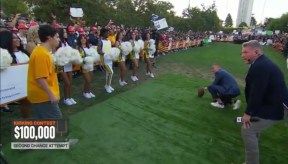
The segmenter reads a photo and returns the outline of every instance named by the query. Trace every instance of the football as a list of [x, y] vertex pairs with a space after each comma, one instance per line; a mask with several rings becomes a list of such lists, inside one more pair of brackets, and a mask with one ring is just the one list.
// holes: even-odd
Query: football
[[204, 97], [202, 96], [206, 93], [205, 92], [204, 88], [199, 88], [197, 93], [198, 95], [198, 97]]

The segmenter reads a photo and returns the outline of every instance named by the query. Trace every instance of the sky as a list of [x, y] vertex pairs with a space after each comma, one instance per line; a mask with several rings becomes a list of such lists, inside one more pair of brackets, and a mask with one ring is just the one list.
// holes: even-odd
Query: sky
[[[288, 12], [288, 0], [254, 0], [252, 13], [256, 19], [257, 23], [263, 22], [266, 17], [270, 17], [275, 18], [281, 17], [281, 15]], [[235, 25], [237, 16], [239, 0], [215, 0], [217, 11], [218, 15], [221, 20], [225, 21], [227, 14], [230, 13], [232, 17], [233, 23], [233, 25]], [[182, 13], [183, 9], [187, 8], [189, 3], [189, 0], [160, 0], [163, 1], [168, 1], [172, 3], [174, 7], [174, 10], [178, 16], [182, 16]], [[190, 0], [190, 6], [193, 7], [200, 7], [201, 9], [201, 5], [203, 2], [205, 6], [210, 6], [213, 2], [214, 0]]]

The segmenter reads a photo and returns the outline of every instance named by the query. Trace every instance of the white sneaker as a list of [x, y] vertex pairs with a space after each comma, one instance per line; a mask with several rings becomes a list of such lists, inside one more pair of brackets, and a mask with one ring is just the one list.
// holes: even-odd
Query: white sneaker
[[113, 93], [114, 89], [114, 87], [113, 89], [110, 85], [109, 88]]
[[131, 76], [132, 81], [135, 81], [133, 82], [137, 81], [136, 78], [138, 77], [134, 76]]
[[68, 99], [64, 99], [64, 104], [70, 106], [74, 104], [75, 103], [71, 102], [69, 98]]
[[151, 73], [150, 76], [152, 78], [154, 78], [155, 77], [153, 73]]
[[119, 80], [119, 84], [120, 86], [124, 86], [124, 85], [120, 79]]
[[137, 81], [140, 80], [136, 77], [138, 76], [135, 76], [135, 80]]
[[69, 98], [70, 102], [74, 103], [72, 104], [77, 104], [77, 103], [73, 98]]
[[148, 72], [146, 74], [147, 76], [151, 76], [149, 75], [152, 73]]
[[223, 109], [224, 107], [224, 105], [222, 104], [217, 103], [219, 102], [211, 102], [211, 105], [215, 107]]
[[111, 93], [112, 92], [109, 86], [107, 85], [104, 86], [104, 87], [107, 93]]
[[87, 94], [90, 94], [91, 98], [94, 98], [96, 96], [91, 92]]
[[124, 86], [128, 84], [124, 81], [119, 80], [119, 82], [120, 86]]
[[88, 93], [83, 93], [83, 96], [88, 99], [92, 98], [90, 94]]
[[241, 104], [241, 100], [238, 99], [233, 105], [233, 110], [236, 110], [240, 108]]

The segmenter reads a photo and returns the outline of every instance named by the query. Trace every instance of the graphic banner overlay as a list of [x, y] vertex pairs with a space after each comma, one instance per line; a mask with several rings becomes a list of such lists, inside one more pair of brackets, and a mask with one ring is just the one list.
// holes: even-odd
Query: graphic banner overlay
[[66, 139], [68, 134], [68, 124], [67, 120], [63, 119], [54, 120], [50, 119], [44, 120], [32, 120], [28, 119], [30, 120], [13, 120], [12, 123], [12, 127], [11, 134], [12, 136], [11, 149], [69, 149], [69, 142], [65, 142]]

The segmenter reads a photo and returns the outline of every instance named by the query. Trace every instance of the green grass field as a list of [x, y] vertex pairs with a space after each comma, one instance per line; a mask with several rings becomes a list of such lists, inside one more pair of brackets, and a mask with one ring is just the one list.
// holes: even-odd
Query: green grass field
[[[157, 67], [156, 78], [152, 80], [142, 76], [140, 83], [130, 85], [121, 89], [117, 83], [118, 77], [114, 77], [114, 85], [117, 91], [111, 95], [105, 94], [103, 89], [104, 75], [99, 72], [95, 73], [94, 86], [96, 97], [95, 101], [85, 101], [81, 94], [82, 80], [81, 76], [74, 80], [73, 91], [79, 104], [73, 107], [61, 107], [65, 117], [69, 118], [70, 137], [80, 139], [79, 143], [69, 150], [40, 150], [22, 151], [10, 150], [8, 125], [5, 126], [6, 132], [1, 134], [2, 138], [5, 142], [4, 151], [11, 164], [25, 163], [70, 164], [76, 163], [135, 164], [152, 164], [156, 163], [173, 164], [240, 164], [244, 162], [244, 148], [240, 134], [241, 125], [235, 123], [234, 119], [238, 116], [242, 116], [246, 104], [243, 93], [245, 84], [244, 80], [248, 67], [242, 61], [240, 56], [241, 45], [226, 43], [217, 43], [198, 48], [194, 48], [160, 57], [157, 61]], [[233, 111], [231, 107], [227, 107], [223, 110], [216, 109], [210, 106], [211, 97], [206, 93], [202, 99], [196, 96], [197, 87], [205, 86], [211, 83], [213, 77], [209, 70], [212, 63], [218, 63], [235, 75], [241, 87], [242, 93], [240, 97], [243, 103], [240, 110]], [[261, 163], [266, 164], [274, 163], [279, 164], [287, 163], [288, 159], [287, 151], [288, 143], [288, 120], [281, 122], [265, 131], [261, 136], [260, 151]], [[276, 62], [285, 74], [286, 82], [288, 82], [286, 62], [282, 56], [271, 48], [265, 48], [265, 51], [272, 60]], [[6, 122], [18, 116], [14, 114], [2, 114], [1, 122], [3, 123], [3, 117]]]

